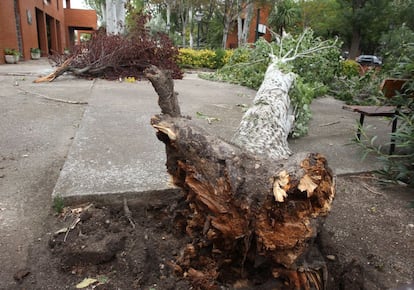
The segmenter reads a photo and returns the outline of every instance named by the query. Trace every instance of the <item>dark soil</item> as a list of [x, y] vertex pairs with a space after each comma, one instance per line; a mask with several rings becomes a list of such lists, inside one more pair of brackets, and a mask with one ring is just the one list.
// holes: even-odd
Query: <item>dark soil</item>
[[[123, 202], [109, 205], [87, 204], [65, 208], [63, 214], [57, 215], [51, 211], [45, 232], [31, 248], [28, 268], [15, 273], [16, 289], [72, 289], [86, 278], [94, 278], [99, 281], [84, 289], [195, 289], [183, 275], [174, 273], [174, 262], [181, 254], [189, 240], [185, 235], [182, 227], [177, 224], [177, 209], [186, 205], [179, 194], [168, 201], [141, 202], [134, 200], [128, 200], [128, 208], [132, 214], [132, 219], [128, 220]], [[373, 175], [362, 175], [337, 177], [337, 195], [331, 212], [316, 242], [328, 267], [328, 289], [393, 289], [409, 283], [414, 280], [414, 209], [409, 206], [414, 192], [406, 187], [380, 187]], [[287, 289], [282, 281], [277, 281], [264, 275], [250, 276], [248, 280], [235, 276], [222, 275], [223, 279], [217, 283], [223, 289]], [[69, 231], [64, 229], [73, 226]]]

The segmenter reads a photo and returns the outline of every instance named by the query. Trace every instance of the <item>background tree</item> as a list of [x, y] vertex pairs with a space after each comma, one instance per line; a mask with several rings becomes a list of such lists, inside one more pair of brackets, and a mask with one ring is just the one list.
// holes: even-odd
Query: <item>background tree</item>
[[100, 24], [102, 27], [106, 27], [106, 0], [84, 0], [85, 4], [96, 11]]
[[281, 0], [283, 1], [276, 2], [273, 8], [269, 18], [269, 23], [281, 35], [283, 34], [283, 31], [286, 31], [288, 27], [292, 26], [293, 24], [298, 22], [300, 14], [299, 6], [295, 1], [291, 0]]
[[341, 6], [340, 12], [346, 21], [341, 32], [346, 46], [349, 46], [349, 56], [352, 60], [362, 52], [366, 54], [374, 54], [382, 31], [388, 31], [390, 16], [392, 15], [391, 2], [387, 0], [338, 0], [338, 2]]
[[345, 20], [343, 14], [341, 13], [340, 6], [337, 0], [313, 0], [309, 1], [305, 0], [301, 0], [299, 3], [299, 7], [301, 16], [301, 28], [311, 27], [315, 34], [316, 35], [321, 36], [325, 38], [329, 38], [337, 36], [341, 30], [341, 28], [345, 26]]

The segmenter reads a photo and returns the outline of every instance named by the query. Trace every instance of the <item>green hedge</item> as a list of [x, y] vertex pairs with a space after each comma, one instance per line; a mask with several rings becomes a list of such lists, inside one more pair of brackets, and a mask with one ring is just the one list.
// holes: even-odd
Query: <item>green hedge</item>
[[223, 49], [214, 50], [204, 49], [200, 50], [196, 50], [189, 48], [179, 48], [179, 54], [177, 58], [177, 64], [182, 68], [204, 68], [215, 69], [220, 68], [226, 64], [230, 58], [233, 53], [233, 50], [221, 50]]

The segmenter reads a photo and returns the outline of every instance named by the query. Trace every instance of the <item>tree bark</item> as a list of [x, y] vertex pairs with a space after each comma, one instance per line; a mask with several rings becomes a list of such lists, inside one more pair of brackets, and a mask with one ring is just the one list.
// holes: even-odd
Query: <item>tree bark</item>
[[181, 117], [180, 107], [179, 106], [177, 96], [178, 95], [174, 90], [174, 83], [172, 79], [171, 75], [165, 72], [161, 72], [156, 66], [151, 66], [145, 70], [145, 74], [152, 84], [159, 97], [158, 103], [160, 107], [163, 114], [167, 114], [173, 117]]
[[[154, 116], [151, 120], [151, 124], [157, 131], [157, 137], [166, 144], [167, 169], [173, 178], [173, 183], [182, 188], [189, 207], [176, 214], [177, 227], [184, 228], [191, 240], [173, 266], [177, 272], [190, 278], [195, 286], [205, 289], [213, 289], [216, 285], [216, 281], [228, 275], [235, 280], [249, 277], [251, 272], [264, 271], [273, 279], [282, 279], [292, 287], [298, 289], [323, 288], [326, 277], [323, 262], [312, 268], [315, 259], [307, 260], [307, 252], [317, 234], [319, 221], [329, 212], [334, 195], [334, 177], [324, 157], [320, 154], [310, 153], [295, 154], [287, 160], [275, 160], [263, 155], [255, 155], [233, 144], [228, 143], [212, 135], [192, 124], [191, 120], [178, 117], [171, 117], [175, 112], [163, 109], [163, 115]], [[150, 74], [155, 90], [164, 84], [156, 82], [163, 80], [163, 76], [155, 78]], [[169, 97], [174, 93], [159, 94], [160, 99], [167, 95], [167, 102], [176, 102]], [[165, 108], [175, 107], [171, 104]]]
[[253, 2], [251, 2], [247, 4], [245, 8], [245, 13], [244, 24], [241, 33], [240, 40], [241, 38], [240, 42], [242, 45], [246, 44], [248, 41], [248, 37], [250, 30], [251, 21], [253, 17], [253, 14], [254, 6]]
[[273, 159], [287, 158], [292, 153], [288, 145], [287, 138], [293, 126], [294, 120], [293, 108], [291, 106], [288, 93], [296, 76], [292, 73], [284, 73], [278, 69], [278, 63], [274, 62], [269, 65], [263, 81], [253, 101], [253, 106], [245, 113], [232, 141], [242, 147], [254, 154], [263, 154]]
[[122, 34], [125, 30], [125, 22], [126, 12], [125, 10], [126, 0], [106, 0], [106, 29], [108, 34]]

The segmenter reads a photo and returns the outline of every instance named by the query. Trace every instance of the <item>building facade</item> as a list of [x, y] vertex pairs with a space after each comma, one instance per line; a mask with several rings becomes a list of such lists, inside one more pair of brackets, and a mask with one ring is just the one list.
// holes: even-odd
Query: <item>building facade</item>
[[21, 54], [21, 59], [27, 60], [30, 59], [30, 48], [40, 48], [42, 56], [46, 56], [53, 52], [62, 53], [65, 48], [70, 48], [75, 42], [75, 31], [94, 31], [97, 27], [97, 18], [96, 11], [92, 10], [71, 9], [70, 0], [0, 0], [0, 63], [4, 63], [4, 48], [18, 49]]
[[[263, 37], [267, 40], [270, 41], [272, 37], [270, 32], [267, 27], [268, 23], [268, 19], [271, 9], [270, 5], [262, 4], [260, 2], [256, 2], [251, 22], [247, 40], [247, 43], [254, 43], [259, 37]], [[226, 48], [237, 48], [238, 44], [238, 36], [237, 21], [233, 21], [226, 43]], [[243, 22], [243, 15], [242, 20]]]

